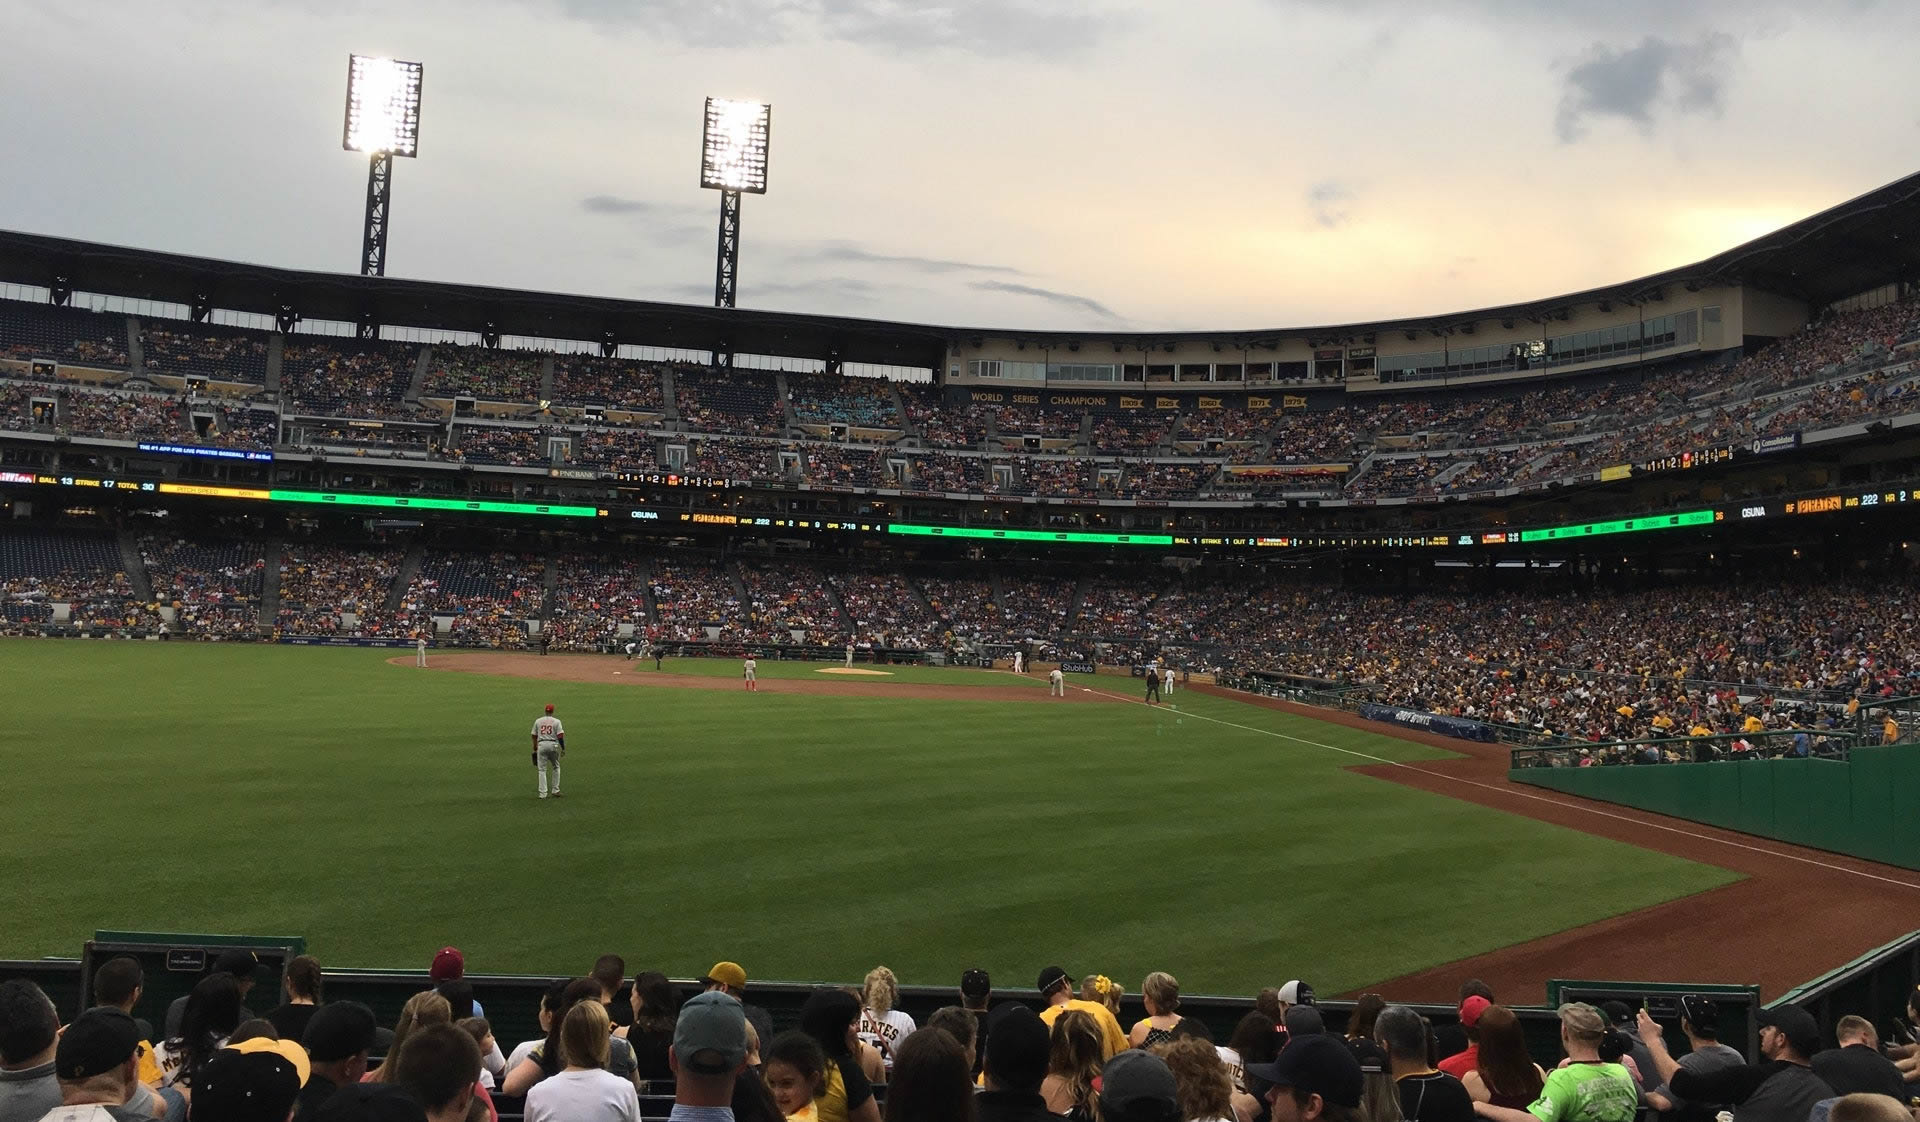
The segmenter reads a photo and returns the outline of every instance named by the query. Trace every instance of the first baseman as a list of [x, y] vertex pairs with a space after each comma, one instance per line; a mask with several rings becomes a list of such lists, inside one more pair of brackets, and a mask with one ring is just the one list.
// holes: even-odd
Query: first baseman
[[554, 715], [554, 706], [547, 703], [543, 716], [536, 719], [532, 726], [533, 756], [538, 775], [538, 797], [545, 800], [549, 795], [549, 769], [551, 772], [551, 795], [561, 797], [561, 779], [560, 762], [565, 753], [563, 723]]

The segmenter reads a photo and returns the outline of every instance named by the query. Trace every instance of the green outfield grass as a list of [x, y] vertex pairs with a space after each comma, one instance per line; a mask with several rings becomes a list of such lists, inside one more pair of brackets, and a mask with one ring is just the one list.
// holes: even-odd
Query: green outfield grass
[[[1346, 772], [1357, 760], [1320, 744], [1402, 761], [1445, 754], [1405, 741], [1185, 692], [1177, 710], [1115, 705], [795, 696], [526, 681], [389, 666], [390, 651], [142, 643], [0, 642], [0, 669], [16, 707], [0, 738], [9, 798], [0, 833], [12, 873], [0, 919], [0, 958], [74, 954], [95, 928], [301, 934], [329, 966], [423, 967], [441, 944], [462, 944], [475, 971], [575, 972], [607, 949], [680, 977], [733, 957], [756, 978], [853, 980], [883, 960], [907, 982], [948, 984], [967, 965], [1022, 980], [1050, 961], [1135, 982], [1150, 969], [1170, 969], [1189, 992], [1236, 992], [1302, 975], [1329, 994], [1727, 883], [1733, 874]], [[564, 800], [536, 800], [527, 729], [545, 701], [555, 702], [569, 732]], [[912, 675], [1003, 685], [1009, 674], [928, 669]], [[724, 661], [684, 660], [674, 672], [735, 672]], [[768, 676], [818, 667], [763, 662]], [[1127, 679], [1087, 682], [1132, 696]]]

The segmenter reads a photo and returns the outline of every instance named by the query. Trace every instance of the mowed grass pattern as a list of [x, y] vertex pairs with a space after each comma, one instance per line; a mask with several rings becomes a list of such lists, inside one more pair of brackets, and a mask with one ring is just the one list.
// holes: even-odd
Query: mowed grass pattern
[[[329, 965], [422, 967], [441, 944], [462, 944], [475, 971], [575, 972], [606, 949], [680, 977], [733, 957], [758, 978], [853, 980], [885, 961], [907, 982], [945, 984], [976, 963], [1017, 983], [1052, 961], [1134, 982], [1151, 969], [1170, 969], [1189, 992], [1237, 992], [1303, 975], [1328, 994], [1724, 884], [1733, 874], [1349, 773], [1352, 756], [1199, 719], [1203, 715], [1400, 761], [1443, 756], [1425, 746], [1220, 699], [1179, 693], [1177, 710], [1114, 705], [793, 696], [540, 682], [389, 666], [390, 651], [20, 640], [0, 644], [0, 669], [19, 707], [0, 738], [9, 795], [0, 844], [14, 859], [0, 920], [0, 958], [74, 954], [95, 929], [302, 934]], [[536, 800], [527, 729], [548, 700], [569, 729], [564, 800]], [[1132, 695], [1127, 679], [1098, 679], [1098, 687]], [[1009, 675], [943, 670], [1000, 685]]]

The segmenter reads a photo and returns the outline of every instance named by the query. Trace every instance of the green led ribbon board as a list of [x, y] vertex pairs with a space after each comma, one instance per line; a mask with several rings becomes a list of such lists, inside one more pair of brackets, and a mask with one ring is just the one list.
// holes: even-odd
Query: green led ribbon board
[[938, 537], [1057, 543], [1151, 546], [1170, 546], [1174, 543], [1172, 535], [1139, 535], [1079, 532], [1058, 532], [947, 527], [907, 524], [892, 524], [887, 527], [890, 534]]
[[1536, 530], [1521, 531], [1517, 538], [1522, 542], [1569, 540], [1578, 538], [1714, 524], [1717, 513], [1711, 509], [1670, 515], [1664, 515]]
[[489, 501], [476, 501], [285, 490], [274, 490], [269, 493], [270, 501], [331, 505], [443, 511], [459, 511], [524, 515], [596, 517], [599, 508], [592, 506], [536, 504]]

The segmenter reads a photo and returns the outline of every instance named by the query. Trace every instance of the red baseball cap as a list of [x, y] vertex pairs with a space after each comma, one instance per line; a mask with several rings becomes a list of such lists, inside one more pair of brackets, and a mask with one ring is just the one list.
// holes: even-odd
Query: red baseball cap
[[1492, 1004], [1488, 999], [1478, 995], [1470, 995], [1461, 1002], [1459, 1009], [1459, 1019], [1462, 1026], [1466, 1028], [1474, 1028], [1481, 1016]]
[[550, 713], [554, 712], [554, 706], [550, 703], [545, 706], [545, 712]]
[[449, 981], [461, 978], [464, 972], [464, 955], [458, 948], [450, 946], [442, 948], [435, 956], [430, 967], [430, 978], [435, 981]]

